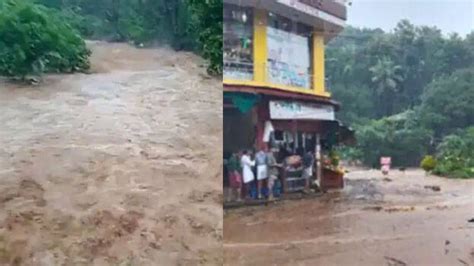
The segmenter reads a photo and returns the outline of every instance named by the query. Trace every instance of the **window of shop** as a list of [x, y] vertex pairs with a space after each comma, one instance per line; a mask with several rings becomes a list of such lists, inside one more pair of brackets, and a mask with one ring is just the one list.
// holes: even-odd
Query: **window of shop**
[[267, 35], [268, 57], [267, 70], [269, 81], [275, 84], [311, 89], [311, 27], [300, 23], [295, 22], [287, 18], [271, 13], [268, 16]]
[[224, 9], [224, 48], [223, 46], [224, 74], [225, 78], [249, 80], [253, 80], [253, 13], [251, 8], [241, 7], [233, 5], [226, 5]]

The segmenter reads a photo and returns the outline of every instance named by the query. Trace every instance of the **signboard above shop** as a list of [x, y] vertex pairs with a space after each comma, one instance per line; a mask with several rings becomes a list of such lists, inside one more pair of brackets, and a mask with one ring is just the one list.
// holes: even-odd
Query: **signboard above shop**
[[287, 101], [270, 101], [269, 104], [270, 118], [277, 120], [327, 120], [331, 121], [335, 120], [335, 111], [333, 106], [329, 105], [308, 103], [301, 102]]

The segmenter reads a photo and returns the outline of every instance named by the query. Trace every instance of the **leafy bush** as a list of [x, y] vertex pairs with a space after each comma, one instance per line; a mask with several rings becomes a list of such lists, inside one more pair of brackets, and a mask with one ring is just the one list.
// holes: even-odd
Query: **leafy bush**
[[421, 162], [420, 167], [426, 171], [427, 172], [431, 172], [436, 166], [436, 160], [433, 156], [429, 155], [426, 155]]
[[44, 72], [71, 72], [84, 70], [89, 68], [89, 59], [90, 51], [87, 49], [84, 41], [75, 30], [61, 20], [57, 13], [51, 9], [25, 1], [15, 0], [4, 1], [0, 5], [0, 75], [23, 78], [30, 74], [38, 75]]
[[337, 167], [339, 165], [340, 159], [339, 155], [338, 154], [335, 149], [332, 149], [329, 154], [329, 156], [331, 163], [332, 166]]
[[457, 134], [450, 135], [444, 138], [442, 143], [437, 148], [437, 157], [438, 163], [433, 172], [440, 175], [458, 178], [474, 178], [474, 127], [470, 127], [461, 131]]
[[223, 0], [209, 0], [205, 1], [199, 0], [188, 0], [192, 10], [195, 23], [196, 23], [195, 30], [200, 33], [198, 39], [202, 46], [202, 56], [210, 61], [210, 65], [208, 69], [210, 73], [218, 74], [222, 73], [222, 68], [223, 26], [223, 16], [222, 12], [223, 4]]
[[393, 166], [417, 166], [425, 153], [426, 154], [430, 138], [430, 132], [425, 129], [411, 126], [412, 112], [406, 112], [401, 114], [394, 116], [372, 121], [366, 125], [357, 128], [356, 132], [358, 143], [357, 149], [359, 149], [362, 161], [367, 165], [374, 167], [378, 166], [380, 157], [384, 156], [388, 156], [392, 157]]

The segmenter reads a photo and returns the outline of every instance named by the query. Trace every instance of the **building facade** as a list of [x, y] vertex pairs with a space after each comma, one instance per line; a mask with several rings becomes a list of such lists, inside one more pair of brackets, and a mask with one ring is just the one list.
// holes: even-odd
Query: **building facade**
[[285, 146], [294, 153], [303, 150], [314, 149], [318, 158], [321, 141], [328, 141], [330, 134], [341, 135], [342, 130], [335, 118], [335, 113], [339, 108], [339, 104], [331, 99], [331, 95], [325, 85], [325, 44], [343, 30], [347, 16], [344, 1], [326, 0], [224, 0], [224, 72], [223, 76], [224, 92], [224, 152], [229, 153], [244, 149], [274, 148], [279, 145]]

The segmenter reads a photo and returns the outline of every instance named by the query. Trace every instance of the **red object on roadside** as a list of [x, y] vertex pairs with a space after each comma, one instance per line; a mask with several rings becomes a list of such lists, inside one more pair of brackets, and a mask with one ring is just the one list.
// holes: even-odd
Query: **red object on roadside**
[[381, 170], [384, 175], [387, 175], [389, 173], [391, 165], [391, 157], [382, 157], [380, 158]]
[[323, 191], [324, 191], [328, 189], [340, 189], [344, 188], [344, 174], [325, 168], [323, 168], [323, 173], [320, 182], [320, 186]]

